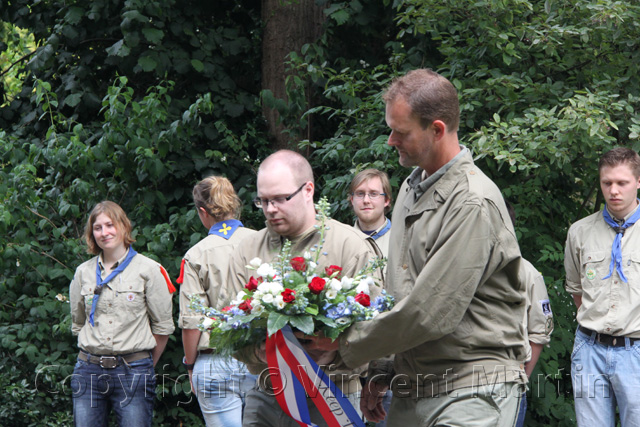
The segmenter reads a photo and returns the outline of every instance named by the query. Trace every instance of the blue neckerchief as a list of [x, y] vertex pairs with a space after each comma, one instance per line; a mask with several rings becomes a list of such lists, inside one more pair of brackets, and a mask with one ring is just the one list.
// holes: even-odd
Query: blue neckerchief
[[96, 286], [92, 302], [92, 305], [89, 318], [89, 322], [93, 328], [94, 324], [94, 317], [98, 299], [101, 293], [103, 286], [114, 278], [126, 268], [130, 263], [133, 258], [137, 253], [132, 247], [130, 247], [126, 257], [121, 264], [119, 264], [117, 268], [111, 272], [111, 274], [103, 280], [101, 278], [101, 271], [99, 259], [97, 259], [96, 274]]
[[221, 221], [213, 225], [210, 229], [208, 233], [210, 235], [216, 235], [228, 240], [234, 233], [239, 227], [244, 227], [240, 220], [234, 219], [227, 220]]
[[603, 216], [606, 223], [617, 233], [612, 246], [610, 270], [609, 273], [604, 279], [611, 277], [615, 264], [619, 277], [626, 283], [628, 282], [626, 277], [623, 272], [622, 267], [622, 261], [621, 240], [626, 229], [631, 226], [640, 219], [640, 209], [637, 208], [633, 215], [620, 226], [610, 215], [605, 204], [605, 208], [603, 211]]
[[372, 237], [375, 241], [376, 240], [381, 237], [389, 231], [391, 226], [391, 222], [387, 217], [385, 225], [379, 232], [375, 233], [375, 232], [371, 234], [371, 239]]

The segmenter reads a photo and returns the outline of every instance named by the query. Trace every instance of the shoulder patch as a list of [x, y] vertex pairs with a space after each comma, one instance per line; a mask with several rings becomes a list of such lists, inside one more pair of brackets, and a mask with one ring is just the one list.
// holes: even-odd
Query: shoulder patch
[[541, 308], [544, 315], [546, 316], [550, 316], [552, 313], [550, 302], [550, 300], [549, 299], [545, 299], [543, 300], [539, 300], [540, 305], [541, 303]]

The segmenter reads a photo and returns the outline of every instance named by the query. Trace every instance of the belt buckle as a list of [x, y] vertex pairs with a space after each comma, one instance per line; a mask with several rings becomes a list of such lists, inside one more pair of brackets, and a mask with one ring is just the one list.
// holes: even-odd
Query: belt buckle
[[117, 367], [117, 357], [113, 356], [101, 356], [100, 359], [100, 363], [99, 363], [102, 368], [109, 369], [113, 369], [113, 368]]

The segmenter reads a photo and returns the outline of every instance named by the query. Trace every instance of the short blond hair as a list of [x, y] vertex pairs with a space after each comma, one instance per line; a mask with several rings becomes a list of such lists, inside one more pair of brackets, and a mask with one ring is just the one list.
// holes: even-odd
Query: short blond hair
[[202, 208], [217, 221], [232, 217], [237, 219], [240, 217], [242, 206], [241, 201], [237, 195], [231, 183], [227, 178], [219, 176], [209, 176], [197, 183], [194, 187], [192, 192], [195, 206], [198, 208]]
[[117, 203], [110, 201], [102, 201], [95, 206], [90, 213], [84, 231], [84, 238], [88, 248], [87, 252], [94, 255], [100, 254], [102, 250], [98, 245], [93, 235], [93, 227], [98, 216], [104, 214], [111, 219], [118, 231], [123, 233], [123, 243], [127, 248], [136, 240], [131, 237], [132, 227], [131, 222], [122, 208]]
[[370, 168], [362, 171], [355, 175], [350, 184], [349, 189], [349, 194], [352, 196], [356, 189], [364, 182], [376, 177], [380, 179], [382, 186], [383, 191], [385, 194], [385, 199], [389, 201], [389, 205], [385, 207], [385, 213], [389, 212], [391, 208], [392, 196], [392, 191], [390, 182], [387, 174], [383, 171], [376, 169]]

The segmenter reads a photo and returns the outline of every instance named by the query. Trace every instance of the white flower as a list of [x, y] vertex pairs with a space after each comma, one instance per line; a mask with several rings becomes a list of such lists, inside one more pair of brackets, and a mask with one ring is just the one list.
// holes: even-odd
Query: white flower
[[281, 283], [277, 282], [270, 282], [267, 288], [267, 292], [272, 293], [270, 294], [276, 295], [280, 294], [284, 289], [284, 288]]
[[336, 278], [332, 278], [329, 284], [329, 286], [332, 290], [339, 291], [342, 289], [342, 283], [338, 280]]
[[251, 313], [254, 314], [258, 315], [262, 313], [264, 310], [264, 306], [258, 301], [254, 300], [253, 303]]
[[260, 267], [262, 263], [262, 261], [259, 257], [255, 257], [249, 261], [249, 266], [256, 268]]
[[270, 278], [276, 275], [276, 271], [275, 270], [271, 265], [267, 263], [262, 263], [258, 268], [256, 272], [259, 276], [261, 276], [265, 278]]
[[243, 298], [247, 295], [244, 291], [239, 291], [235, 299], [232, 301], [231, 302], [232, 305], [237, 305], [243, 302]]
[[303, 258], [308, 261], [312, 260], [311, 259], [311, 253], [309, 251], [305, 251], [303, 255]]
[[274, 295], [273, 295], [270, 293], [266, 293], [261, 297], [261, 301], [264, 303], [269, 304], [273, 303], [274, 299]]
[[282, 309], [284, 308], [286, 304], [283, 299], [282, 295], [277, 295], [275, 298], [275, 304], [278, 309]]
[[315, 262], [311, 261], [309, 261], [308, 267], [308, 271], [314, 271], [316, 269], [317, 265]]
[[208, 329], [213, 325], [214, 321], [213, 319], [209, 317], [205, 317], [203, 321], [202, 320], [202, 325], [204, 329]]
[[336, 323], [340, 325], [344, 325], [349, 323], [350, 321], [351, 320], [347, 317], [341, 317], [337, 319], [336, 318]]
[[334, 288], [329, 288], [326, 292], [325, 294], [326, 298], [332, 300], [336, 298], [337, 296], [337, 290], [333, 289]]
[[367, 277], [361, 281], [357, 286], [356, 288], [356, 292], [357, 294], [363, 292], [369, 296], [370, 292], [369, 286], [374, 284], [373, 279], [369, 278], [371, 277]]
[[342, 289], [346, 291], [346, 290], [350, 290], [353, 286], [353, 279], [348, 277], [343, 277], [341, 280]]

